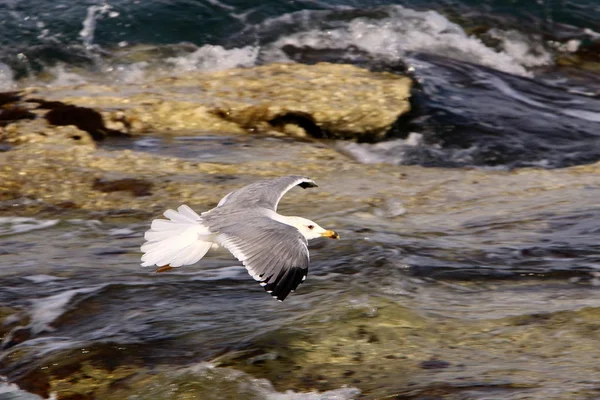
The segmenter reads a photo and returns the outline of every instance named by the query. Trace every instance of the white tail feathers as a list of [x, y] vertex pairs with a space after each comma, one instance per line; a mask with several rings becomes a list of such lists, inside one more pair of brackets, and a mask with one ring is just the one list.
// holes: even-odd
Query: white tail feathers
[[193, 264], [200, 260], [206, 254], [213, 244], [213, 235], [208, 228], [202, 225], [201, 217], [186, 205], [182, 205], [176, 210], [167, 210], [163, 215], [169, 219], [157, 219], [152, 222], [151, 227], [145, 234], [146, 243], [141, 246], [141, 250], [144, 254], [141, 259], [144, 267], [156, 265], [161, 266], [169, 265], [175, 267]]

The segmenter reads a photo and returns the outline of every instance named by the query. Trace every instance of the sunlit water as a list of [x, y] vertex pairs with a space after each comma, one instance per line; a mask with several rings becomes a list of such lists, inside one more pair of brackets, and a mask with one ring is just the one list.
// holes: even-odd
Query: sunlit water
[[[93, 214], [77, 219], [61, 216], [28, 218], [6, 215], [0, 218], [0, 301], [12, 310], [3, 323], [10, 328], [0, 352], [0, 373], [15, 381], [45, 366], [46, 357], [71, 349], [84, 355], [99, 348], [117, 362], [158, 368], [193, 367], [196, 378], [242, 385], [233, 391], [241, 396], [247, 386], [256, 398], [291, 399], [349, 399], [359, 396], [350, 377], [327, 393], [279, 393], [270, 382], [253, 378], [235, 369], [213, 369], [206, 363], [223, 354], [252, 346], [256, 338], [298, 327], [298, 321], [344, 319], [341, 309], [362, 309], [369, 318], [377, 299], [384, 298], [436, 323], [491, 321], [489, 330], [495, 330], [494, 319], [576, 312], [600, 307], [599, 189], [590, 185], [571, 198], [514, 199], [493, 209], [460, 209], [441, 217], [439, 213], [414, 214], [398, 202], [367, 210], [341, 210], [333, 216], [315, 209], [307, 216], [339, 231], [343, 240], [313, 243], [309, 279], [283, 303], [274, 302], [227, 252], [212, 253], [197, 265], [161, 274], [139, 267], [139, 247], [150, 219]], [[431, 167], [474, 167], [493, 170], [526, 167], [557, 168], [600, 160], [600, 82], [593, 72], [559, 68], [555, 61], [598, 38], [597, 5], [592, 2], [537, 2], [529, 8], [499, 7], [497, 2], [405, 2], [398, 4], [353, 1], [276, 3], [235, 5], [220, 1], [175, 3], [119, 1], [110, 4], [60, 3], [5, 2], [1, 5], [4, 52], [0, 59], [0, 89], [16, 89], [34, 84], [56, 86], [89, 82], [140, 84], [153, 77], [258, 65], [273, 62], [341, 62], [412, 76], [418, 84], [413, 92], [413, 112], [399, 122], [388, 141], [377, 143], [329, 143], [341, 152], [362, 163], [416, 164]], [[255, 159], [283, 160], [287, 156], [278, 150], [279, 139], [213, 136], [200, 131], [197, 137], [149, 137], [101, 144], [106, 149], [126, 149], [210, 162], [233, 163]], [[544, 375], [560, 374], [578, 363], [565, 350], [557, 365], [526, 356], [498, 358], [457, 371], [475, 382], [483, 370], [534, 370]], [[0, 398], [34, 398], [0, 380]], [[580, 327], [565, 323], [547, 345], [574, 329], [592, 330], [589, 320]], [[540, 384], [540, 398], [560, 392], [561, 383]], [[574, 387], [600, 386], [597, 376], [580, 376]], [[470, 32], [481, 23], [491, 28], [481, 36]], [[487, 391], [474, 391], [469, 398], [490, 398]], [[509, 398], [510, 390], [499, 389], [498, 398]], [[468, 361], [472, 349], [457, 350]], [[202, 395], [209, 396], [214, 388], [209, 385]]]

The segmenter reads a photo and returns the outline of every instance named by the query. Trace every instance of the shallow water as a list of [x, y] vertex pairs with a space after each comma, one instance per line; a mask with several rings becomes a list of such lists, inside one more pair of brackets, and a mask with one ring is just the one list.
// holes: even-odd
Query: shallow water
[[[290, 154], [278, 151], [282, 143], [291, 143], [293, 139], [256, 136], [232, 136], [209, 134], [205, 136], [144, 137], [136, 140], [111, 138], [102, 143], [102, 147], [111, 150], [118, 150], [129, 149], [137, 151], [189, 160], [208, 162], [216, 162], [224, 164], [235, 164], [254, 160], [267, 159], [274, 161], [284, 161]], [[293, 147], [289, 150], [294, 151]]]
[[[227, 252], [213, 253], [197, 265], [161, 274], [139, 267], [139, 247], [150, 220], [97, 214], [95, 219], [2, 217], [0, 225], [2, 259], [0, 301], [12, 310], [4, 321], [9, 327], [0, 356], [1, 373], [31, 389], [38, 368], [46, 368], [53, 357], [74, 359], [73, 352], [93, 365], [102, 365], [105, 359], [117, 365], [177, 371], [167, 382], [191, 380], [199, 397], [210, 399], [216, 384], [226, 387], [220, 398], [238, 398], [246, 393], [249, 379], [253, 399], [269, 397], [285, 399], [346, 399], [407, 393], [408, 386], [424, 394], [436, 387], [426, 364], [431, 357], [442, 360], [438, 378], [449, 383], [449, 390], [479, 400], [493, 393], [504, 398], [530, 391], [533, 398], [545, 398], [561, 388], [560, 371], [577, 361], [594, 335], [566, 340], [572, 348], [548, 366], [538, 363], [538, 357], [549, 357], [545, 350], [537, 350], [525, 337], [543, 335], [544, 329], [570, 336], [594, 324], [593, 319], [578, 316], [581, 311], [600, 309], [600, 248], [597, 239], [600, 210], [597, 206], [598, 187], [589, 187], [568, 202], [548, 194], [531, 199], [495, 200], [494, 194], [474, 194], [474, 199], [489, 197], [489, 204], [478, 200], [479, 207], [457, 205], [455, 210], [442, 215], [434, 210], [417, 212], [402, 205], [402, 200], [367, 209], [322, 212], [315, 202], [307, 216], [341, 233], [341, 241], [319, 241], [311, 244], [311, 269], [308, 280], [283, 303], [272, 301]], [[323, 368], [324, 381], [299, 383], [291, 375], [280, 382], [260, 364], [284, 362], [299, 344], [276, 344], [280, 340], [294, 342], [312, 332], [336, 330], [339, 337], [361, 335], [386, 338], [380, 330], [393, 323], [411, 332], [399, 336], [423, 338], [409, 347], [377, 338], [377, 348], [359, 350], [363, 361], [347, 365], [354, 378], [341, 376], [327, 358], [331, 333], [317, 333], [308, 352]], [[281, 155], [275, 138], [272, 146], [247, 147], [247, 141], [201, 137], [171, 140], [149, 151], [225, 163], [242, 153], [276, 158]], [[410, 381], [390, 381], [386, 374], [367, 383], [362, 379], [373, 359], [383, 359], [383, 370], [398, 352], [417, 366], [417, 372], [405, 372]], [[491, 346], [492, 358], [484, 365], [475, 347], [524, 339], [525, 353], [518, 361], [511, 358], [502, 344]], [[582, 371], [585, 377], [559, 392], [561, 396], [569, 390], [595, 390], [600, 380], [591, 367]], [[223, 370], [199, 364], [238, 352], [249, 353], [245, 362], [225, 361]], [[553, 320], [553, 325], [523, 328], [510, 318]], [[446, 347], [461, 328], [478, 332], [465, 336], [472, 344]], [[471, 384], [461, 389], [459, 376], [470, 378]], [[432, 336], [442, 326], [448, 327], [448, 332]], [[518, 329], [533, 329], [522, 339]], [[496, 371], [515, 370], [509, 378]], [[527, 378], [529, 369], [535, 371], [535, 378]], [[346, 348], [369, 342], [359, 340]], [[296, 392], [319, 390], [302, 396]], [[292, 211], [283, 201], [281, 210]], [[108, 143], [116, 148], [124, 144]]]
[[[594, 1], [537, 2], [526, 6], [501, 1], [369, 2], [348, 0], [331, 2], [141, 2], [122, 0], [99, 5], [88, 2], [5, 2], [0, 5], [0, 39], [5, 51], [0, 57], [0, 89], [91, 83], [143, 85], [154, 77], [259, 65], [276, 61], [306, 63], [323, 61], [349, 63], [375, 70], [410, 75], [417, 83], [412, 95], [413, 111], [397, 123], [388, 140], [377, 143], [324, 142], [301, 144], [289, 139], [190, 132], [172, 137], [156, 132], [137, 139], [109, 139], [98, 146], [104, 151], [131, 150], [161, 156], [232, 165], [259, 160], [272, 163], [301, 158], [306, 146], [328, 146], [378, 172], [360, 182], [341, 169], [338, 184], [371, 194], [386, 193], [391, 180], [382, 179], [391, 171], [407, 175], [393, 184], [409, 187], [406, 197], [393, 197], [365, 207], [324, 204], [309, 198], [296, 208], [281, 204], [284, 213], [304, 215], [340, 232], [342, 240], [312, 243], [309, 279], [283, 303], [274, 302], [227, 252], [212, 253], [198, 265], [161, 274], [139, 267], [139, 246], [155, 210], [132, 212], [125, 203], [119, 212], [46, 212], [35, 218], [4, 211], [0, 221], [0, 331], [6, 331], [0, 352], [0, 399], [35, 398], [11, 384], [38, 393], [75, 390], [74, 398], [99, 384], [98, 398], [170, 399], [185, 395], [205, 399], [294, 399], [309, 400], [369, 398], [528, 399], [597, 399], [600, 388], [598, 325], [600, 305], [600, 185], [591, 177], [569, 186], [570, 175], [559, 175], [562, 167], [597, 162], [600, 158], [600, 82], [594, 44], [600, 36], [599, 9]], [[71, 89], [78, 96], [93, 96], [84, 85]], [[552, 170], [537, 174], [519, 171], [525, 166]], [[51, 371], [53, 387], [46, 387], [46, 371]], [[521, 186], [512, 193], [516, 175]]]
[[[291, 3], [165, 2], [151, 1], [143, 4], [122, 0], [101, 5], [55, 2], [40, 6], [30, 2], [1, 4], [0, 13], [8, 21], [0, 30], [6, 51], [0, 62], [0, 88], [17, 88], [35, 85], [57, 86], [89, 82], [145, 84], [152, 76], [175, 76], [194, 71], [209, 71], [279, 62], [315, 63], [321, 61], [352, 63], [372, 69], [411, 74], [420, 85], [413, 92], [413, 113], [403, 118], [392, 138], [406, 139], [408, 133], [419, 135], [420, 140], [387, 142], [377, 147], [352, 145], [344, 150], [361, 160], [443, 167], [484, 166], [498, 169], [531, 166], [553, 168], [594, 162], [600, 159], [599, 146], [600, 111], [597, 48], [600, 9], [591, 1], [540, 2], [523, 6], [500, 1], [370, 2], [344, 0], [326, 3], [310, 1]], [[55, 17], [54, 9], [62, 10], [60, 20]], [[1, 29], [10, 30], [11, 34], [2, 35]]]

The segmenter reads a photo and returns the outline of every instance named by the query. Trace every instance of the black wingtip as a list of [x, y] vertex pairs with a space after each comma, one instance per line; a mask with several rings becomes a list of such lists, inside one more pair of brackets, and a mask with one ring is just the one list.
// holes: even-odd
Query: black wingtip
[[263, 286], [264, 290], [277, 300], [282, 301], [302, 283], [305, 279], [307, 270], [303, 268], [294, 267], [281, 272], [276, 278], [272, 276], [267, 279], [267, 283]]
[[315, 187], [319, 187], [318, 186], [316, 183], [312, 182], [305, 182], [307, 181], [303, 182], [297, 185], [304, 189]]

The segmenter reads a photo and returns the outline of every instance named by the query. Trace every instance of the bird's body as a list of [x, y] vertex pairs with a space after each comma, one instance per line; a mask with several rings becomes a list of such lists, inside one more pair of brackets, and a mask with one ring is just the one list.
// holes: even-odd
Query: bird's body
[[199, 215], [186, 205], [180, 206], [177, 211], [168, 210], [163, 214], [169, 220], [157, 219], [152, 222], [151, 229], [145, 233], [146, 244], [141, 246], [143, 266], [159, 266], [159, 270], [193, 264], [199, 261], [211, 248], [224, 247], [243, 263], [250, 275], [274, 297], [281, 301], [306, 278], [309, 262], [308, 240], [323, 236], [333, 238], [339, 238], [335, 232], [321, 228], [318, 224], [305, 218], [282, 216], [275, 211], [282, 196], [293, 187], [298, 186], [305, 188], [317, 186], [311, 179], [299, 176], [288, 176], [279, 178], [259, 181], [228, 194], [214, 208]]

